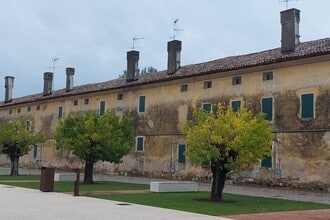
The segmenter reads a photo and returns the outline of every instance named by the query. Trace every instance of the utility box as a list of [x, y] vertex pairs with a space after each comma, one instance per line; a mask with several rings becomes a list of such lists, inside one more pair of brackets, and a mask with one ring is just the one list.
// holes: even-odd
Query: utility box
[[40, 191], [45, 192], [53, 192], [54, 190], [54, 176], [55, 168], [47, 167], [42, 167], [41, 170], [40, 188]]

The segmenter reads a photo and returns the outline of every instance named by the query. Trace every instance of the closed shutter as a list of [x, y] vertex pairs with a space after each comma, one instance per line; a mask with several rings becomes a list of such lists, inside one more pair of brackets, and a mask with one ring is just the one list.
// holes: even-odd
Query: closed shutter
[[178, 154], [178, 162], [184, 164], [185, 162], [185, 155], [186, 145], [182, 144], [179, 145]]
[[145, 112], [145, 96], [140, 96], [139, 105], [139, 112]]
[[137, 151], [143, 151], [144, 140], [143, 137], [138, 137], [137, 140]]
[[265, 119], [271, 121], [273, 117], [273, 108], [272, 104], [273, 100], [272, 98], [265, 98], [263, 99], [262, 100], [262, 112], [265, 113]]
[[209, 103], [204, 103], [203, 106], [203, 110], [207, 112], [211, 112], [212, 108], [212, 105]]
[[232, 101], [231, 104], [232, 110], [235, 112], [239, 110], [241, 106], [241, 101]]
[[301, 118], [313, 118], [314, 116], [314, 94], [303, 94], [301, 97]]
[[101, 101], [100, 104], [100, 115], [104, 115], [105, 111], [105, 101]]

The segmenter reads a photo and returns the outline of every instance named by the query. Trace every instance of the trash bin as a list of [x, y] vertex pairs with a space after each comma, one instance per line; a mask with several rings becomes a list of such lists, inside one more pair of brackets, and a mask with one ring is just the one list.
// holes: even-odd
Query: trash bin
[[41, 170], [40, 188], [40, 191], [45, 192], [53, 192], [54, 190], [54, 176], [55, 168], [47, 167], [42, 167]]

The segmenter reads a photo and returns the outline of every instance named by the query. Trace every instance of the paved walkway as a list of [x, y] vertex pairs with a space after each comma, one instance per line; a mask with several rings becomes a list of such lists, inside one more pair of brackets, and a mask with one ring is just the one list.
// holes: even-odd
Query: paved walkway
[[203, 220], [225, 220], [225, 218], [203, 215], [187, 212], [166, 209], [140, 205], [134, 204], [130, 204], [81, 196], [75, 197], [67, 194], [50, 192], [48, 193], [30, 189], [0, 185], [0, 219], [3, 220], [83, 220], [104, 220], [108, 219], [121, 220], [128, 220], [132, 219], [137, 220], [172, 220], [176, 219]]

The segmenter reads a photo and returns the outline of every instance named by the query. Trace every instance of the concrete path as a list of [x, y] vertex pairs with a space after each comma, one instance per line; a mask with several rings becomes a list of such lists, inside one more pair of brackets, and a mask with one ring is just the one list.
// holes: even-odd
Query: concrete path
[[108, 219], [121, 220], [128, 220], [132, 219], [137, 220], [162, 220], [173, 219], [206, 220], [224, 220], [228, 218], [225, 218], [203, 215], [180, 211], [166, 209], [127, 203], [99, 199], [80, 196], [75, 198], [71, 195], [51, 192], [47, 193], [36, 190], [0, 185], [0, 219], [3, 220], [91, 220], [104, 220]]

